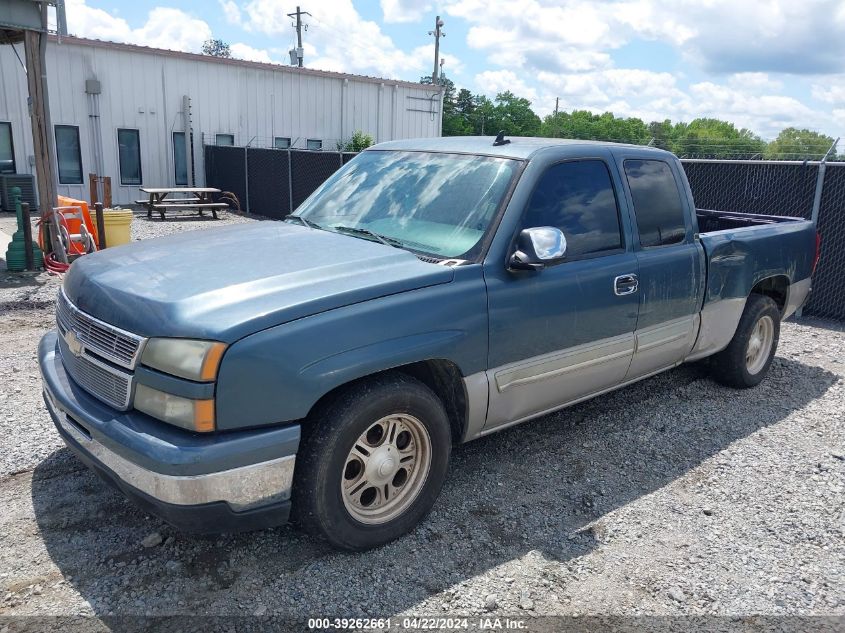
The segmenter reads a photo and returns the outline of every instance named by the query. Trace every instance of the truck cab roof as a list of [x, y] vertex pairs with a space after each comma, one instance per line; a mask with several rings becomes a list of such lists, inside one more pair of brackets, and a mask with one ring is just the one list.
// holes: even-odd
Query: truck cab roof
[[565, 147], [575, 148], [586, 146], [599, 147], [607, 149], [627, 149], [653, 153], [657, 155], [672, 155], [668, 152], [657, 148], [636, 145], [587, 140], [532, 137], [505, 136], [506, 144], [494, 145], [495, 136], [453, 136], [449, 137], [408, 139], [389, 141], [372, 146], [366, 151], [383, 150], [434, 152], [473, 154], [525, 160], [542, 150]]

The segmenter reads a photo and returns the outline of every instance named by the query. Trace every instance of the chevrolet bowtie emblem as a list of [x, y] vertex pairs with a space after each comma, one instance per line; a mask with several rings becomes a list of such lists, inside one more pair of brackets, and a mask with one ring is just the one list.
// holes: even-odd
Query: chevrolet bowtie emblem
[[74, 331], [69, 329], [64, 336], [66, 344], [73, 355], [77, 357], [82, 356], [85, 350], [84, 346], [77, 336]]

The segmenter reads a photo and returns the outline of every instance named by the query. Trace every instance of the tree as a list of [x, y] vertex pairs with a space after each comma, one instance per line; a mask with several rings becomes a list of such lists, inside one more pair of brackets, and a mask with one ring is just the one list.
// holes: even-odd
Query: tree
[[687, 123], [677, 123], [672, 128], [670, 150], [681, 157], [719, 159], [746, 159], [761, 158], [766, 148], [766, 143], [751, 131], [745, 128], [739, 129], [732, 123], [713, 118], [699, 118]]
[[611, 141], [638, 144], [646, 144], [650, 138], [649, 129], [643, 121], [637, 118], [615, 117], [612, 113], [608, 112], [598, 115], [585, 110], [576, 110], [571, 113], [563, 112], [548, 115], [544, 118], [539, 135], [547, 137]]
[[[465, 114], [459, 111], [456, 93], [455, 84], [442, 73], [438, 79], [438, 84], [442, 86], [444, 91], [443, 99], [442, 136], [449, 136], [466, 135], [472, 133], [470, 125], [466, 118]], [[431, 76], [424, 76], [420, 78], [420, 84], [431, 85], [432, 83]], [[461, 93], [465, 92], [469, 94], [469, 91], [462, 89]]]
[[352, 137], [345, 141], [340, 141], [336, 144], [339, 151], [354, 152], [360, 152], [374, 144], [374, 140], [372, 136], [360, 130], [356, 130], [353, 134]]
[[451, 136], [470, 135], [474, 134], [474, 125], [473, 120], [475, 108], [474, 96], [469, 90], [462, 88], [459, 92], [450, 99], [448, 110], [444, 100], [444, 117], [442, 134], [445, 136]]
[[530, 109], [531, 102], [527, 99], [515, 96], [511, 91], [505, 91], [496, 95], [494, 108], [492, 110], [492, 120], [485, 126], [487, 134], [495, 134], [503, 130], [507, 136], [536, 136], [540, 133], [541, 119]]
[[669, 119], [659, 122], [655, 121], [648, 124], [648, 132], [652, 140], [652, 146], [662, 149], [672, 151], [673, 125]]
[[[765, 158], [775, 160], [820, 160], [834, 143], [834, 138], [805, 129], [797, 129], [793, 127], [789, 127], [780, 132], [777, 138], [768, 145], [764, 153]], [[828, 157], [828, 161], [837, 159], [835, 148]]]
[[225, 58], [231, 58], [230, 46], [226, 43], [219, 39], [213, 39], [213, 38], [205, 41], [202, 46], [202, 53], [207, 55]]

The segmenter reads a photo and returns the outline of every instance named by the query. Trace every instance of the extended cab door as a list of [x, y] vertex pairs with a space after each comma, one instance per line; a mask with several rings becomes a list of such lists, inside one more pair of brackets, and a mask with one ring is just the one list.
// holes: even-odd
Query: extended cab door
[[[500, 230], [507, 232], [505, 243], [485, 261], [484, 270], [488, 291], [490, 345], [488, 367], [489, 405], [486, 429], [525, 419], [614, 386], [624, 379], [633, 355], [639, 296], [637, 290], [637, 259], [628, 240], [629, 226], [618, 176], [607, 151], [597, 147], [595, 158], [561, 160], [539, 167], [532, 163], [535, 174], [520, 194], [526, 200], [518, 206], [516, 193]], [[506, 263], [520, 229], [552, 225], [562, 230], [568, 242], [564, 262], [536, 271], [510, 271]]]
[[625, 380], [632, 380], [673, 366], [683, 361], [693, 346], [699, 329], [699, 311], [702, 303], [705, 275], [703, 250], [698, 240], [695, 212], [679, 162], [669, 154], [634, 151], [618, 156], [618, 166], [625, 180], [627, 194], [632, 207], [636, 254], [639, 273], [639, 317], [636, 332], [636, 352]]

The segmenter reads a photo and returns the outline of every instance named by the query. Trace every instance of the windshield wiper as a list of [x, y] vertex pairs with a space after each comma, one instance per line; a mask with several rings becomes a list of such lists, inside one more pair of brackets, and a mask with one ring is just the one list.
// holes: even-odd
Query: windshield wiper
[[285, 219], [292, 219], [299, 220], [301, 224], [309, 228], [316, 229], [321, 229], [321, 226], [311, 221], [300, 215], [290, 215]]
[[338, 232], [353, 235], [369, 236], [386, 245], [400, 248], [404, 246], [404, 243], [400, 240], [391, 237], [385, 236], [362, 227], [338, 226], [333, 226], [332, 229]]

